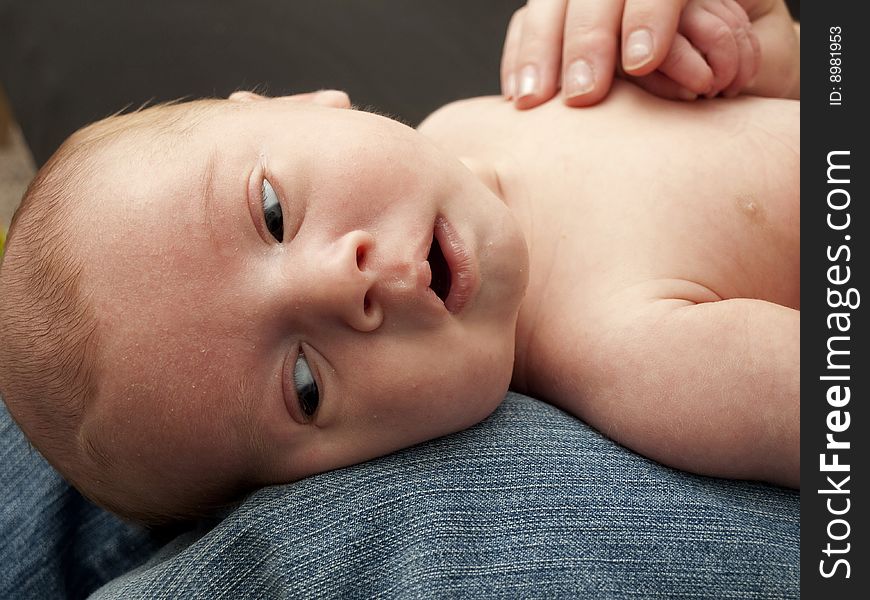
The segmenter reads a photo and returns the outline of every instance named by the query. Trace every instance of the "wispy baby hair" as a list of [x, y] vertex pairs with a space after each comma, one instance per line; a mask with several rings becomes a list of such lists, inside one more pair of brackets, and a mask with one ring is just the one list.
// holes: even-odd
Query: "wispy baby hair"
[[0, 270], [0, 391], [12, 415], [30, 439], [54, 465], [60, 468], [71, 459], [69, 440], [75, 437], [86, 397], [94, 393], [93, 361], [97, 332], [97, 321], [80, 289], [81, 258], [74, 250], [75, 226], [68, 206], [78, 184], [87, 174], [88, 162], [82, 159], [83, 152], [67, 143], [47, 162], [30, 184], [12, 221]]

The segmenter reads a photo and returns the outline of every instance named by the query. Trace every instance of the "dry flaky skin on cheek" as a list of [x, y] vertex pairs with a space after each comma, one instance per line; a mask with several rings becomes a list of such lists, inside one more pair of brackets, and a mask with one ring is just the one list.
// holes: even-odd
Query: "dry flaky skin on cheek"
[[[164, 130], [155, 143], [148, 135], [118, 136], [93, 182], [90, 206], [81, 213], [90, 236], [81, 243], [92, 260], [82, 272], [106, 339], [99, 356], [101, 391], [88, 408], [85, 430], [102, 452], [112, 456], [131, 489], [159, 504], [180, 488], [216, 488], [287, 481], [364, 460], [472, 425], [487, 416], [502, 399], [511, 379], [516, 318], [528, 277], [528, 255], [523, 236], [508, 209], [458, 161], [442, 153], [410, 128], [376, 115], [275, 100], [214, 105], [180, 136]], [[439, 219], [451, 228], [458, 242], [444, 251], [453, 278], [465, 273], [456, 257], [465, 252], [476, 285], [452, 284], [446, 308], [424, 281], [410, 276], [427, 261]], [[291, 373], [302, 352], [318, 385], [319, 403], [312, 419], [301, 416]], [[262, 221], [262, 180], [267, 180], [281, 203], [285, 238], [278, 243]], [[470, 295], [450, 312], [451, 295], [462, 288]], [[183, 126], [185, 105], [164, 109]]]

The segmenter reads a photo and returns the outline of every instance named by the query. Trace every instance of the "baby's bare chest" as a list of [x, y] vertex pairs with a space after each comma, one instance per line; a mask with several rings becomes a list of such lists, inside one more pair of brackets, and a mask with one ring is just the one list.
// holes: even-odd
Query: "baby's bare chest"
[[659, 100], [626, 83], [616, 82], [606, 101], [590, 109], [567, 108], [557, 99], [530, 111], [518, 111], [498, 98], [481, 98], [449, 105], [431, 117], [420, 129], [455, 155], [475, 157], [502, 167], [505, 194], [527, 202], [530, 211], [517, 214], [530, 231], [531, 267], [527, 306], [541, 307], [529, 322], [543, 326], [542, 318], [553, 322], [554, 336], [567, 335], [566, 318], [575, 324], [570, 335], [577, 339], [588, 333], [587, 324], [631, 307], [613, 305], [614, 296], [648, 299], [685, 295], [694, 299], [751, 297], [799, 308], [799, 102], [756, 98], [689, 103]]
[[[785, 122], [758, 127], [747, 118], [726, 128], [714, 123], [680, 123], [630, 128], [609, 136], [597, 130], [587, 130], [587, 142], [570, 151], [563, 146], [571, 136], [554, 137], [527, 149], [526, 158], [515, 154], [516, 161], [536, 167], [521, 171], [505, 184], [508, 190], [526, 195], [531, 205], [532, 285], [546, 286], [548, 295], [578, 308], [633, 286], [644, 286], [653, 294], [685, 293], [677, 281], [703, 287], [719, 298], [755, 297], [799, 308], [799, 133], [790, 133]], [[535, 270], [547, 274], [534, 281]]]

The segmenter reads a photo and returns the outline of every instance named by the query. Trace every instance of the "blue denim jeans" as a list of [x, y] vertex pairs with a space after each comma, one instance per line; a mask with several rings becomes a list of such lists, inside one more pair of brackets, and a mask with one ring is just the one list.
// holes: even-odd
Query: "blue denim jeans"
[[364, 464], [258, 491], [218, 523], [204, 523], [171, 539], [124, 524], [81, 499], [27, 446], [3, 409], [0, 467], [7, 499], [0, 515], [0, 597], [82, 597], [93, 591], [93, 598], [390, 597], [497, 597], [786, 598], [799, 596], [799, 493], [761, 484], [700, 477], [669, 469], [620, 447], [569, 415], [536, 400], [511, 393], [490, 419], [471, 429]]

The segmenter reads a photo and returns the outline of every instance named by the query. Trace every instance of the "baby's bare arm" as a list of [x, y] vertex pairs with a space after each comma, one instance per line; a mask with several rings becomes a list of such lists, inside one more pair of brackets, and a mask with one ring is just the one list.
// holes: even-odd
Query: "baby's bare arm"
[[597, 382], [592, 401], [582, 408], [582, 415], [605, 433], [637, 451], [671, 466], [709, 475], [763, 480], [799, 488], [799, 311], [755, 299], [736, 299], [696, 304], [678, 300], [661, 300], [638, 318], [626, 323], [625, 329], [613, 338], [614, 347], [607, 351], [613, 367], [608, 376]]

